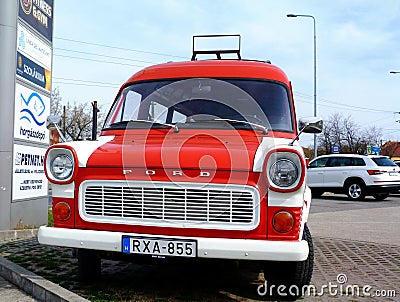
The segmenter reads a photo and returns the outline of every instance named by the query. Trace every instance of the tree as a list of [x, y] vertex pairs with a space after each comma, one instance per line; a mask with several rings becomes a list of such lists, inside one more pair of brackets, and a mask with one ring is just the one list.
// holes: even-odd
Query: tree
[[[62, 117], [62, 121], [61, 130], [63, 131], [66, 138], [72, 140], [76, 140], [91, 139], [92, 127], [92, 105], [88, 103], [78, 103], [74, 102], [72, 105], [68, 100], [67, 104], [63, 103], [61, 95], [59, 89], [55, 88], [51, 93], [51, 115], [59, 115]], [[101, 129], [104, 120], [103, 115], [101, 110], [101, 106], [99, 106], [97, 129]], [[65, 108], [65, 117], [64, 114], [64, 106]]]
[[350, 115], [346, 117], [343, 116], [339, 113], [335, 113], [328, 118], [324, 123], [324, 128], [322, 133], [319, 137], [319, 145], [323, 147], [323, 152], [327, 154], [331, 153], [331, 149], [333, 145], [339, 145], [341, 152], [345, 153], [366, 154], [367, 145], [380, 145], [380, 139], [382, 135], [382, 130], [373, 126], [363, 129], [356, 123], [355, 123]]

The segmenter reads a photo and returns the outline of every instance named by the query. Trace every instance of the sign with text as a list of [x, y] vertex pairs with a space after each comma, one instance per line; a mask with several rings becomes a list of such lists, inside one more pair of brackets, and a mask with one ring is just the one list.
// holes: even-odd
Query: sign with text
[[17, 63], [16, 74], [21, 77], [36, 85], [49, 91], [51, 87], [51, 73], [52, 72], [37, 64], [19, 52], [17, 52]]
[[30, 25], [34, 29], [44, 37], [51, 42], [52, 41], [53, 27], [53, 0], [17, 0], [19, 4], [18, 16]]
[[52, 56], [52, 51], [51, 47], [38, 38], [28, 29], [20, 24], [17, 24], [17, 49], [19, 52], [32, 59], [46, 68], [46, 69], [51, 70]]
[[44, 170], [44, 160], [46, 148], [40, 148], [23, 145], [14, 144], [13, 161], [13, 181], [12, 192], [13, 200], [46, 196], [48, 193], [48, 182]]
[[34, 142], [38, 142], [48, 144], [49, 142], [49, 132], [46, 127], [46, 119], [50, 114], [50, 98], [42, 94], [24, 86], [18, 83], [16, 84], [15, 99], [14, 133], [14, 138], [22, 139]]

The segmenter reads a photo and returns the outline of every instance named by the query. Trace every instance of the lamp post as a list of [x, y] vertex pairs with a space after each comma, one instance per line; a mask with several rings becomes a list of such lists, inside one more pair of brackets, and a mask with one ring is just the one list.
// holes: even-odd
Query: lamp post
[[391, 71], [388, 73], [393, 74], [400, 74], [400, 71]]
[[[314, 44], [314, 117], [318, 116], [317, 115], [317, 87], [316, 60], [316, 21], [314, 17], [315, 16], [310, 15], [298, 14], [287, 14], [287, 17], [291, 18], [296, 17], [301, 17], [312, 18], [313, 22]], [[317, 157], [317, 143], [316, 134], [314, 134], [314, 158]]]

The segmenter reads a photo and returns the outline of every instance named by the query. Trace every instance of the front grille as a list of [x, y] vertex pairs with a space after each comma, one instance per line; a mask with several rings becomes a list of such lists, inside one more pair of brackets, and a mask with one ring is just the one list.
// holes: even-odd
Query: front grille
[[85, 220], [107, 223], [142, 224], [146, 225], [169, 226], [177, 227], [177, 223], [183, 224], [184, 227], [232, 229], [251, 229], [255, 227], [258, 221], [258, 210], [259, 196], [256, 189], [249, 186], [214, 184], [210, 184], [147, 182], [99, 181], [86, 181], [81, 186], [81, 208], [81, 214]]

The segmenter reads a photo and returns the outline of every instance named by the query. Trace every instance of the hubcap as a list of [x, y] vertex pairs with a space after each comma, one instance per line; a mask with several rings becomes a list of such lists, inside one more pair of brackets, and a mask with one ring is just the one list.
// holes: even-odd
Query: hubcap
[[349, 186], [349, 195], [353, 198], [359, 198], [361, 195], [361, 187], [357, 184], [353, 184]]

